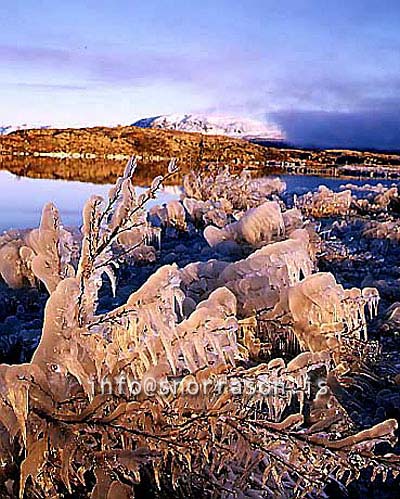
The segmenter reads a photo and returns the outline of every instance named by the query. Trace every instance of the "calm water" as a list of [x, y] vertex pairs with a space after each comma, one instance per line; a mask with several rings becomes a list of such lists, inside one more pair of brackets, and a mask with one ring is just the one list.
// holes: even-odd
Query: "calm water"
[[[37, 179], [16, 176], [6, 171], [0, 171], [0, 232], [12, 228], [30, 228], [38, 226], [43, 205], [50, 201], [54, 202], [59, 209], [64, 225], [78, 226], [81, 222], [81, 211], [86, 200], [93, 194], [107, 195], [110, 185], [103, 185], [80, 182], [59, 180]], [[366, 183], [377, 184], [380, 180], [355, 180], [306, 176], [287, 175], [280, 177], [286, 180], [288, 191], [300, 194], [315, 189], [322, 184], [339, 191], [340, 186], [349, 182], [359, 185]], [[151, 201], [149, 205], [167, 202], [172, 199], [177, 199], [179, 195], [179, 188], [167, 187], [160, 193], [158, 199]], [[394, 181], [380, 181], [386, 185], [390, 185]], [[138, 187], [138, 192], [142, 191], [143, 187]]]
[[302, 194], [308, 191], [317, 189], [319, 185], [324, 185], [335, 191], [338, 191], [347, 184], [352, 184], [360, 186], [367, 184], [372, 185], [376, 185], [380, 183], [386, 186], [399, 185], [399, 183], [392, 180], [374, 179], [369, 179], [365, 178], [361, 179], [325, 177], [317, 176], [293, 175], [282, 175], [281, 178], [285, 181], [289, 192], [298, 194]]
[[[103, 185], [80, 182], [59, 180], [37, 179], [16, 176], [6, 171], [0, 171], [0, 232], [12, 228], [32, 228], [38, 226], [43, 205], [51, 200], [59, 209], [64, 226], [77, 226], [81, 225], [81, 212], [85, 202], [91, 195], [96, 194], [107, 196], [110, 185]], [[171, 187], [166, 187], [164, 191], [160, 192], [158, 199], [149, 202], [149, 206], [166, 202], [179, 197], [178, 189]], [[139, 193], [143, 191], [144, 187], [137, 187]]]

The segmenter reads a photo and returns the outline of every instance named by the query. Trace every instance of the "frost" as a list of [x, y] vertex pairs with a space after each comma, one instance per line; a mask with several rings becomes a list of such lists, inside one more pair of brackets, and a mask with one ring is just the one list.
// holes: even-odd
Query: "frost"
[[246, 243], [254, 247], [258, 247], [277, 238], [283, 236], [285, 229], [284, 221], [280, 207], [278, 203], [273, 201], [268, 201], [257, 207], [248, 210], [244, 214], [238, 221], [228, 225], [221, 229], [211, 226], [205, 227], [204, 236], [210, 246], [214, 246], [223, 241], [230, 240], [240, 243]]
[[260, 205], [268, 198], [274, 194], [282, 193], [286, 189], [286, 185], [279, 178], [271, 179], [267, 178], [253, 179], [248, 171], [244, 170], [238, 175], [231, 174], [228, 168], [223, 169], [225, 170], [215, 172], [211, 171], [203, 172], [199, 174], [192, 172], [185, 177], [183, 183], [184, 190], [187, 197], [205, 201], [210, 200], [214, 202], [224, 200], [229, 202], [233, 209], [238, 210], [243, 210]]
[[[393, 454], [377, 455], [372, 452], [378, 443], [394, 444], [398, 424], [392, 418], [358, 432], [333, 394], [313, 387], [315, 372], [340, 384], [340, 373], [346, 369], [345, 361], [354, 351], [350, 347], [365, 345], [366, 309], [375, 314], [379, 296], [374, 288], [345, 290], [330, 273], [315, 273], [313, 230], [305, 228], [297, 211], [284, 215], [276, 201], [264, 201], [242, 216], [230, 233], [252, 246], [269, 242], [242, 260], [232, 263], [215, 260], [191, 264], [180, 270], [176, 265], [163, 265], [122, 305], [102, 314], [97, 310], [99, 289], [106, 277], [116, 288], [115, 272], [116, 260], [138, 249], [145, 251], [141, 241], [149, 237], [145, 207], [163, 181], [176, 170], [172, 165], [166, 177], [156, 179], [146, 194], [136, 197], [132, 181], [136, 161], [131, 161], [106, 200], [96, 195], [88, 200], [83, 212], [82, 243], [75, 272], [69, 267], [74, 260], [70, 237], [64, 233], [57, 212], [51, 205], [45, 208], [40, 228], [29, 237], [31, 246], [25, 245], [25, 239], [8, 238], [1, 250], [13, 260], [23, 247], [21, 258], [38, 262], [31, 267], [49, 290], [42, 337], [31, 363], [17, 366], [0, 365], [0, 491], [3, 497], [133, 497], [136, 485], [147, 476], [163, 492], [189, 497], [322, 497], [328, 480], [354, 480], [364, 468], [372, 467], [374, 474], [400, 471], [399, 458]], [[292, 328], [304, 351], [286, 361], [281, 354], [261, 362], [257, 357], [265, 346], [259, 320], [263, 312], [271, 322], [279, 323], [288, 337]], [[132, 382], [155, 384], [154, 394], [130, 392]], [[8, 260], [1, 270], [18, 284], [20, 275], [13, 276]], [[170, 211], [175, 221], [183, 214], [176, 204]], [[163, 391], [164, 385], [176, 381], [177, 391]], [[244, 193], [250, 180], [242, 176]], [[202, 389], [192, 393], [193, 383]], [[111, 390], [103, 391], [105, 381]]]
[[301, 209], [305, 214], [317, 218], [336, 215], [345, 215], [349, 214], [352, 200], [351, 190], [346, 190], [339, 193], [334, 192], [321, 184], [317, 192], [313, 193], [310, 192], [297, 199], [297, 207]]
[[303, 348], [316, 352], [327, 350], [333, 351], [335, 361], [340, 364], [342, 351], [341, 346], [345, 347], [350, 340], [367, 340], [365, 310], [367, 306], [371, 315], [375, 315], [379, 298], [379, 292], [374, 288], [366, 288], [362, 291], [356, 288], [348, 290], [337, 284], [334, 276], [330, 273], [317, 273], [307, 277], [289, 290], [288, 297], [288, 307], [294, 321], [295, 332]]
[[36, 279], [42, 281], [50, 293], [55, 290], [60, 280], [74, 274], [73, 261], [76, 249], [76, 241], [73, 234], [63, 228], [58, 211], [54, 204], [50, 203], [44, 206], [39, 228], [15, 235], [7, 234], [2, 238], [12, 238], [0, 248], [0, 273], [8, 285], [13, 288], [22, 287], [27, 284], [34, 285]]

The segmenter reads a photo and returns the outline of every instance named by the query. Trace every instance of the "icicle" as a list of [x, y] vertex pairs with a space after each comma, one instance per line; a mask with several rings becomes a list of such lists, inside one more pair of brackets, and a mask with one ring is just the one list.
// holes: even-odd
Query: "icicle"
[[161, 229], [158, 228], [155, 233], [156, 240], [157, 244], [159, 250], [161, 251]]
[[177, 305], [180, 316], [181, 317], [185, 316], [184, 315], [183, 310], [183, 303], [185, 299], [185, 293], [181, 290], [179, 289], [174, 292], [174, 295], [175, 301]]

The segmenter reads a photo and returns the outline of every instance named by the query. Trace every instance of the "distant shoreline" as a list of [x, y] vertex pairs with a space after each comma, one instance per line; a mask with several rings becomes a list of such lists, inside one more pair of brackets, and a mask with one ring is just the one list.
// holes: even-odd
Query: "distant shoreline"
[[112, 183], [122, 173], [126, 160], [133, 155], [137, 155], [143, 178], [150, 182], [153, 176], [164, 173], [171, 158], [177, 159], [181, 174], [206, 169], [211, 165], [229, 166], [232, 172], [248, 168], [260, 175], [279, 174], [291, 174], [331, 176], [337, 177], [396, 178], [400, 177], [400, 154], [351, 150], [286, 148], [281, 145], [261, 145], [245, 140], [216, 135], [206, 135], [196, 132], [186, 132], [156, 129], [146, 129], [129, 126], [125, 127], [102, 127], [71, 129], [41, 129], [19, 130], [0, 137], [0, 167], [19, 175], [43, 178], [56, 178], [86, 181], [97, 183]]

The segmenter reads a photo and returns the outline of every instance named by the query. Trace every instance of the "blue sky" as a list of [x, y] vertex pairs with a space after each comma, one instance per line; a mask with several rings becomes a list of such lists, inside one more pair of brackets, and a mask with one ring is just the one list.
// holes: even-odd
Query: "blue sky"
[[15, 0], [0, 3], [0, 124], [41, 123], [61, 126], [130, 123], [141, 117], [177, 112], [203, 112], [271, 119], [281, 124], [290, 140], [299, 143], [333, 146], [400, 148], [400, 1], [396, 0], [212, 0], [195, 1], [75, 0]]

